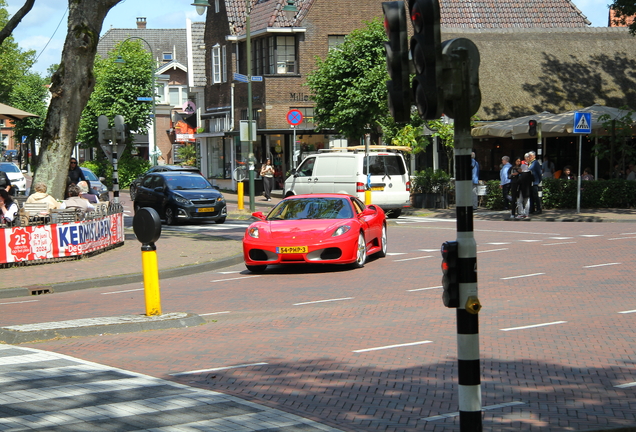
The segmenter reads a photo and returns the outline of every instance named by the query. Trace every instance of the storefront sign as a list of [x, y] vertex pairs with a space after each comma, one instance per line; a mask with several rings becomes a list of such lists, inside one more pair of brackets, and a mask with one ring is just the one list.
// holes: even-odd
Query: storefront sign
[[80, 222], [8, 228], [0, 229], [0, 263], [6, 263], [17, 262], [82, 255], [120, 243], [124, 242], [124, 234], [123, 213], [118, 213], [101, 218]]

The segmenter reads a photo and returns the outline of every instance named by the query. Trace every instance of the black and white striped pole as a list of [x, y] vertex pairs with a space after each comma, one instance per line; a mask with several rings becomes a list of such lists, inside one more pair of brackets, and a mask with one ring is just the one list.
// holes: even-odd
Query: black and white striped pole
[[126, 138], [124, 118], [120, 115], [114, 116], [114, 128], [109, 128], [109, 118], [103, 114], [98, 117], [98, 140], [103, 150], [107, 156], [113, 162], [113, 203], [119, 204], [118, 162], [118, 155], [122, 154], [126, 144], [125, 142]]
[[[446, 271], [455, 271], [455, 295], [449, 295], [457, 300], [450, 304], [446, 304], [449, 297], [444, 286], [444, 302], [447, 307], [456, 307], [457, 329], [459, 401], [460, 432], [482, 432], [481, 391], [481, 378], [479, 344], [479, 327], [478, 314], [481, 308], [478, 297], [476, 247], [473, 231], [473, 198], [471, 157], [472, 149], [472, 138], [470, 132], [470, 118], [478, 110], [481, 100], [478, 77], [479, 61], [479, 50], [470, 40], [464, 38], [445, 41], [442, 45], [442, 53], [445, 74], [450, 80], [445, 82], [444, 107], [445, 114], [454, 119], [454, 135], [456, 178], [456, 202], [457, 232], [455, 268]], [[448, 282], [444, 276], [443, 283]]]

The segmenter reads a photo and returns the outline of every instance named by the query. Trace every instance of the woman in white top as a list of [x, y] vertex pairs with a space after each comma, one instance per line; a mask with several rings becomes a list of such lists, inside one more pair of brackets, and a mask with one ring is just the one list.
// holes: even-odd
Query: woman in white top
[[19, 210], [18, 206], [11, 198], [11, 197], [7, 191], [3, 189], [0, 189], [0, 210], [2, 213], [2, 223], [9, 225], [13, 224]]
[[261, 171], [260, 169], [260, 174], [263, 179], [264, 194], [267, 201], [271, 201], [271, 192], [273, 184], [274, 178], [274, 169], [271, 163], [271, 159], [267, 157], [266, 163], [262, 164]]

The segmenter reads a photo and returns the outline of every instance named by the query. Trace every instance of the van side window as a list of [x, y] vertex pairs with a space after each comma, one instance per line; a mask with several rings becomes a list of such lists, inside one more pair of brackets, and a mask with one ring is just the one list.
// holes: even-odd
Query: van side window
[[312, 176], [315, 163], [315, 157], [311, 157], [311, 158], [306, 159], [299, 167], [296, 172], [297, 176], [300, 177], [308, 177]]
[[[401, 157], [386, 155], [371, 155], [369, 158], [369, 170], [371, 175], [403, 175], [407, 172], [405, 166]], [[363, 165], [363, 174], [367, 175], [367, 163], [365, 158]]]

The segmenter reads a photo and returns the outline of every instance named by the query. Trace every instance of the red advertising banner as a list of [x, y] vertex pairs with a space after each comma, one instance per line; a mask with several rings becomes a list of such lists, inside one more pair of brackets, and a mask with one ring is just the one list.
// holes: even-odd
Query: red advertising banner
[[6, 263], [28, 261], [43, 259], [76, 256], [92, 252], [124, 241], [124, 234], [123, 213], [119, 213], [100, 218], [86, 221], [57, 224], [19, 227], [0, 229], [0, 263]]

